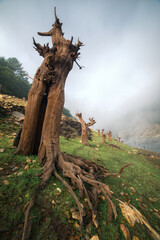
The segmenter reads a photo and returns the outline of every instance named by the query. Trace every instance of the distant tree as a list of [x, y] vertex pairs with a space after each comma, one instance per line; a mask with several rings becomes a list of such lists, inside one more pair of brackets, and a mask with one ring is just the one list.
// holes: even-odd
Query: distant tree
[[64, 107], [63, 108], [62, 113], [68, 117], [73, 117], [71, 114], [69, 110]]
[[22, 66], [16, 58], [10, 58], [7, 60], [6, 61], [4, 57], [0, 57], [0, 83], [2, 87], [1, 88], [1, 93], [10, 95], [15, 96], [19, 98], [23, 98], [23, 97], [27, 98], [29, 90], [31, 86], [31, 85], [29, 82], [27, 77], [22, 74], [19, 68], [19, 66], [23, 67]]
[[88, 140], [88, 127], [94, 125], [96, 123], [94, 119], [93, 118], [89, 118], [90, 121], [87, 123], [82, 119], [82, 113], [76, 113], [76, 115], [79, 120], [80, 121], [82, 130], [81, 135], [82, 144], [87, 145], [89, 145]]
[[104, 131], [106, 129], [103, 129], [101, 131], [103, 137]]
[[8, 65], [7, 62], [4, 57], [0, 57], [0, 66], [2, 67], [3, 66], [7, 66]]
[[5, 94], [12, 95], [13, 92], [15, 92], [15, 76], [12, 70], [6, 66], [2, 67], [0, 65], [0, 83], [2, 87], [1, 88], [1, 93]]
[[103, 142], [105, 145], [106, 141], [106, 134], [104, 132], [102, 135]]
[[7, 61], [10, 67], [14, 72], [16, 75], [20, 76], [23, 80], [28, 81], [28, 76], [27, 78], [28, 73], [24, 71], [24, 70], [21, 63], [15, 58], [9, 58]]
[[112, 133], [109, 129], [109, 133], [108, 131], [107, 135], [109, 142], [111, 141]]

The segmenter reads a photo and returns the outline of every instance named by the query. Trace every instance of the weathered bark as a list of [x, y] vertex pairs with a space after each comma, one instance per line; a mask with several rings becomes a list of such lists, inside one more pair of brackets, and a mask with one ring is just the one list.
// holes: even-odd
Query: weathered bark
[[28, 102], [24, 120], [23, 127], [19, 144], [16, 153], [25, 154], [23, 155], [29, 154], [33, 154], [34, 150], [36, 136], [37, 128], [37, 124], [40, 112], [40, 108], [42, 100], [44, 96], [45, 91], [45, 87], [44, 82], [36, 80], [38, 79], [36, 78], [35, 78], [31, 89], [28, 96]]
[[[74, 63], [79, 54], [78, 52], [82, 44], [79, 40], [77, 45], [72, 45], [73, 38], [70, 40], [66, 40], [63, 35], [60, 22], [55, 13], [55, 22], [52, 29], [46, 33], [39, 33], [39, 35], [52, 37], [53, 48], [50, 48], [48, 44], [43, 46], [42, 46], [34, 41], [35, 48], [44, 59], [41, 65], [35, 74], [33, 84], [28, 97], [28, 103], [25, 115], [24, 123], [18, 147], [16, 153], [23, 154], [34, 154], [38, 152], [38, 155], [40, 162], [43, 166], [43, 171], [41, 175], [42, 180], [35, 190], [35, 192], [28, 204], [25, 213], [25, 219], [22, 237], [22, 240], [28, 239], [31, 229], [30, 211], [34, 204], [37, 195], [45, 185], [52, 173], [64, 184], [72, 195], [76, 202], [80, 213], [80, 226], [83, 222], [83, 209], [79, 200], [70, 185], [57, 173], [57, 169], [61, 171], [64, 177], [71, 179], [72, 184], [79, 189], [81, 197], [85, 195], [92, 213], [92, 216], [95, 220], [95, 213], [98, 200], [98, 194], [103, 193], [107, 200], [109, 209], [108, 214], [108, 219], [111, 220], [113, 213], [116, 219], [117, 216], [116, 209], [111, 199], [111, 193], [109, 187], [105, 184], [99, 181], [98, 175], [100, 172], [103, 177], [120, 175], [124, 168], [128, 166], [128, 164], [121, 168], [120, 173], [108, 173], [108, 171], [100, 166], [90, 161], [79, 157], [77, 158], [70, 157], [62, 154], [59, 147], [59, 134], [62, 111], [64, 103], [64, 88], [66, 79]], [[88, 124], [85, 123], [81, 120], [85, 127], [85, 134], [83, 134], [83, 143], [87, 145], [86, 130], [87, 128], [95, 123], [93, 117]], [[84, 181], [92, 187], [89, 190], [85, 188]]]
[[[49, 48], [49, 44], [42, 46], [34, 41], [35, 48], [44, 59], [41, 65], [38, 69], [35, 75], [32, 87], [29, 93], [28, 99], [28, 103], [25, 116], [21, 138], [18, 146], [17, 153], [26, 154], [32, 154], [36, 152], [36, 148], [37, 142], [40, 142], [38, 138], [36, 142], [37, 133], [40, 133], [43, 124], [42, 136], [39, 134], [39, 138], [41, 137], [40, 151], [40, 157], [42, 154], [42, 150], [46, 144], [43, 142], [50, 141], [51, 135], [59, 136], [59, 124], [61, 116], [63, 104], [64, 104], [64, 87], [66, 78], [70, 70], [72, 69], [73, 63], [79, 55], [78, 51], [82, 44], [79, 40], [77, 45], [73, 45], [71, 40], [66, 40], [63, 36], [61, 28], [61, 24], [55, 13], [56, 20], [52, 28], [49, 33], [52, 38], [53, 47]], [[45, 108], [41, 106], [45, 104], [45, 98], [47, 102]], [[47, 34], [39, 33], [41, 35], [45, 35]], [[51, 131], [47, 129], [53, 129]], [[58, 141], [54, 139], [56, 143]]]
[[81, 138], [82, 144], [87, 145], [89, 146], [88, 139], [88, 127], [94, 125], [96, 123], [94, 119], [93, 118], [89, 118], [90, 122], [86, 123], [82, 118], [82, 113], [76, 113], [76, 115], [79, 120], [81, 124], [81, 130], [82, 128], [81, 134]]

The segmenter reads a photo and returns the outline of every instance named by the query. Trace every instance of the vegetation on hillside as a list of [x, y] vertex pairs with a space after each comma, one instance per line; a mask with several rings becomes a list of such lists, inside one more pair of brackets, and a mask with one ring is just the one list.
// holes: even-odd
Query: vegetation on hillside
[[[60, 137], [61, 150], [67, 154], [75, 155], [89, 159], [103, 166], [108, 168], [109, 172], [118, 172], [121, 167], [127, 163], [133, 163], [131, 167], [126, 168], [120, 179], [117, 177], [104, 178], [103, 181], [108, 184], [112, 192], [112, 199], [117, 208], [118, 218], [110, 223], [107, 219], [107, 201], [102, 194], [98, 210], [96, 224], [88, 224], [87, 220], [81, 232], [79, 228], [78, 210], [74, 200], [68, 191], [59, 180], [53, 177], [49, 181], [45, 189], [41, 191], [31, 212], [31, 217], [33, 224], [32, 232], [29, 239], [49, 239], [53, 239], [57, 240], [62, 239], [66, 240], [71, 239], [73, 240], [78, 239], [84, 240], [96, 235], [103, 240], [124, 240], [125, 238], [120, 226], [123, 224], [128, 228], [132, 240], [134, 236], [141, 240], [157, 239], [145, 226], [136, 223], [134, 227], [131, 227], [127, 220], [122, 214], [119, 205], [118, 199], [131, 204], [139, 210], [146, 218], [152, 227], [158, 232], [160, 232], [159, 224], [160, 222], [160, 204], [159, 206], [160, 196], [159, 190], [160, 184], [160, 180], [159, 176], [160, 170], [160, 155], [155, 153], [145, 151], [127, 146], [123, 143], [118, 142], [112, 138], [111, 142], [106, 141], [106, 146], [102, 142], [102, 138], [98, 136], [96, 132], [93, 132], [93, 141], [89, 141], [90, 147], [82, 145], [79, 138], [67, 140], [63, 137]], [[0, 192], [0, 196], [2, 200], [0, 204], [1, 214], [0, 238], [4, 240], [8, 240], [15, 236], [22, 229], [24, 217], [24, 211], [27, 204], [34, 191], [35, 187], [40, 181], [38, 174], [43, 171], [36, 156], [28, 156], [12, 155], [15, 150], [12, 144], [19, 127], [20, 127], [13, 117], [6, 117], [0, 119], [0, 177], [1, 188]], [[86, 204], [86, 198], [81, 201], [84, 207]], [[78, 191], [75, 193], [80, 197]]]
[[[23, 113], [25, 112], [25, 109], [27, 105], [27, 101], [21, 101], [23, 100], [12, 96], [4, 95], [6, 94], [1, 94], [0, 97], [0, 116], [4, 114], [11, 113], [13, 111], [19, 111]], [[63, 110], [62, 112], [65, 116], [70, 117], [74, 118], [73, 117], [70, 112], [69, 110], [64, 107], [63, 106]]]
[[73, 117], [70, 112], [69, 110], [64, 107], [63, 108], [62, 112], [65, 116], [69, 117]]
[[27, 73], [21, 71], [20, 69], [23, 69], [22, 64], [15, 58], [11, 58], [5, 59], [4, 57], [0, 57], [0, 82], [1, 88], [0, 92], [3, 94], [6, 94], [20, 98], [24, 98], [23, 97], [27, 98], [29, 90], [31, 86], [26, 75]]

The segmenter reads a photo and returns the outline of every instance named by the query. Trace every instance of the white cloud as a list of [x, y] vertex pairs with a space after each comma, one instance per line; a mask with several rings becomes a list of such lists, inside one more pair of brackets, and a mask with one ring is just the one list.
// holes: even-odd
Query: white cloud
[[149, 105], [151, 107], [156, 106], [160, 99], [158, 90], [159, 86], [160, 70], [159, 71], [160, 53], [159, 45], [160, 39], [160, 2], [153, 0], [141, 0], [137, 1], [125, 0], [103, 0], [99, 1], [91, 0], [86, 1], [60, 0], [48, 0], [44, 1], [40, 0], [31, 1], [17, 0], [14, 1], [4, 0], [0, 2], [0, 27], [1, 31], [0, 48], [1, 56], [10, 57], [17, 57], [24, 67], [27, 72], [33, 77], [42, 59], [32, 47], [32, 37], [34, 36], [37, 42], [43, 44], [47, 42], [51, 42], [49, 38], [41, 37], [37, 35], [37, 31], [48, 31], [51, 27], [54, 18], [53, 11], [55, 5], [57, 8], [57, 14], [63, 23], [63, 29], [66, 38], [74, 37], [76, 43], [78, 36], [85, 45], [81, 50], [81, 58], [80, 65], [85, 65], [85, 69], [81, 70], [75, 65], [70, 73], [66, 83], [66, 105], [74, 115], [76, 111], [80, 111], [86, 119], [91, 116], [95, 117], [98, 127], [102, 128], [109, 125], [114, 128], [114, 125], [118, 118], [131, 111], [142, 109]]

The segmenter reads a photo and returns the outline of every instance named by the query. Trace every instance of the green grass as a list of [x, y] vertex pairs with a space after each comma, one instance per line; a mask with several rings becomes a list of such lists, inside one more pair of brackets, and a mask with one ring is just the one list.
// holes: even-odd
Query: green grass
[[[112, 199], [117, 208], [118, 218], [110, 223], [107, 220], [108, 205], [106, 200], [99, 200], [97, 219], [100, 230], [98, 230], [92, 225], [90, 237], [94, 235], [98, 235], [101, 230], [102, 240], [125, 239], [120, 227], [121, 222], [125, 224], [129, 230], [132, 237], [135, 236], [141, 239], [153, 239], [144, 226], [136, 224], [134, 228], [131, 227], [121, 213], [118, 203], [117, 198], [130, 203], [138, 209], [146, 218], [154, 229], [160, 233], [159, 218], [155, 214], [156, 211], [160, 212], [160, 207], [159, 203], [160, 199], [160, 158], [158, 154], [152, 159], [144, 156], [146, 152], [141, 150], [130, 147], [113, 139], [110, 143], [106, 138], [106, 145], [102, 144], [102, 139], [98, 136], [96, 132], [93, 132], [93, 141], [89, 141], [90, 147], [81, 145], [79, 138], [67, 140], [63, 137], [60, 137], [60, 146], [63, 153], [80, 156], [91, 160], [107, 168], [109, 172], [119, 172], [120, 168], [129, 162], [134, 164], [125, 169], [120, 178], [116, 177], [103, 178], [103, 182], [107, 183], [113, 192]], [[36, 156], [31, 156], [27, 157], [13, 154], [15, 150], [12, 146], [15, 133], [20, 128], [14, 122], [13, 118], [0, 119], [0, 149], [5, 149], [0, 154], [0, 182], [1, 186], [0, 193], [0, 212], [1, 216], [0, 239], [9, 240], [21, 230], [23, 226], [24, 216], [24, 207], [28, 202], [33, 193], [35, 188], [40, 181], [40, 177], [35, 176], [42, 171], [42, 169]], [[76, 226], [77, 220], [72, 219], [70, 209], [73, 207], [78, 210], [75, 202], [71, 195], [61, 182], [52, 176], [48, 182], [46, 187], [39, 193], [35, 204], [31, 212], [32, 223], [33, 223], [30, 239], [40, 240], [45, 239], [68, 239], [72, 236], [80, 235], [80, 231]], [[83, 227], [81, 239], [85, 239], [85, 227]], [[152, 202], [147, 198], [158, 199], [156, 202]], [[58, 194], [57, 188], [61, 188], [61, 193]], [[84, 199], [81, 199], [82, 204], [86, 206]], [[3, 180], [7, 180], [9, 184], [5, 185]], [[79, 191], [74, 190], [79, 198]], [[53, 200], [57, 204], [53, 205]], [[135, 189], [134, 193], [131, 187]]]
[[[158, 226], [160, 222], [157, 216], [153, 215], [153, 209], [156, 209], [160, 211], [160, 206], [159, 202], [160, 198], [160, 167], [160, 158], [159, 161], [159, 165], [158, 166], [153, 163], [143, 156], [138, 155], [141, 151], [141, 150], [133, 148], [124, 144], [125, 143], [120, 143], [113, 139], [110, 143], [106, 139], [106, 145], [102, 144], [102, 139], [96, 135], [98, 134], [94, 132], [93, 137], [93, 141], [89, 141], [91, 147], [84, 146], [80, 143], [79, 139], [71, 139], [70, 141], [66, 141], [62, 136], [61, 139], [61, 149], [69, 154], [81, 156], [92, 160], [99, 164], [108, 168], [109, 172], [119, 172], [120, 168], [124, 165], [128, 163], [133, 163], [133, 165], [126, 168], [122, 174], [120, 179], [111, 177], [104, 180], [110, 187], [113, 192], [113, 200], [119, 212], [117, 220], [111, 224], [105, 224], [107, 217], [107, 202], [100, 202], [99, 206], [100, 224], [102, 232], [102, 239], [116, 239], [116, 233], [119, 232], [120, 239], [124, 239], [119, 226], [123, 221], [133, 235], [135, 231], [136, 232], [135, 236], [139, 237], [141, 239], [151, 239], [151, 237], [141, 226], [136, 226], [137, 230], [133, 230], [125, 220], [121, 214], [118, 206], [118, 202], [114, 198], [118, 198], [124, 201], [130, 202], [134, 206], [147, 218], [152, 227], [159, 232], [160, 230]], [[159, 200], [153, 203], [148, 200], [148, 198], [155, 198]], [[114, 148], [109, 145], [111, 144], [120, 147], [120, 149]], [[135, 194], [130, 187], [132, 187], [136, 190]], [[138, 199], [142, 199], [142, 203], [138, 200]], [[119, 194], [123, 192], [123, 195]], [[142, 228], [143, 231], [139, 230]]]

